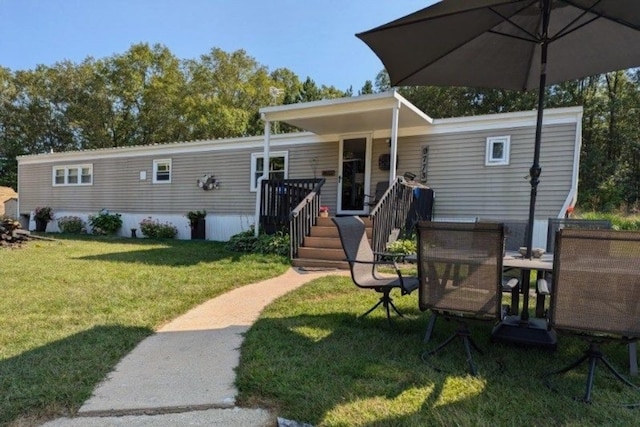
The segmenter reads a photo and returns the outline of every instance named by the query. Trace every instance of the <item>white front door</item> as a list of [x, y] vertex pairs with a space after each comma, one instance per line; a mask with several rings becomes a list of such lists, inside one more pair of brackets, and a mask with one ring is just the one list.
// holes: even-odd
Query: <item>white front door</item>
[[337, 212], [339, 214], [358, 215], [368, 213], [368, 207], [367, 203], [370, 186], [371, 150], [371, 136], [351, 136], [340, 139], [339, 166]]

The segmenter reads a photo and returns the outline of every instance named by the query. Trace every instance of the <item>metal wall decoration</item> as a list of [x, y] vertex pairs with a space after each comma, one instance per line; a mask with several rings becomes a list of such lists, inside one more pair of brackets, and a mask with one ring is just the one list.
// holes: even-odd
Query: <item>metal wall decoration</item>
[[197, 186], [205, 191], [207, 191], [217, 189], [219, 188], [219, 181], [215, 179], [215, 175], [211, 174], [205, 174], [205, 175], [197, 180]]
[[422, 183], [426, 183], [427, 181], [428, 163], [428, 146], [423, 146], [422, 149], [421, 169], [420, 176], [420, 180]]

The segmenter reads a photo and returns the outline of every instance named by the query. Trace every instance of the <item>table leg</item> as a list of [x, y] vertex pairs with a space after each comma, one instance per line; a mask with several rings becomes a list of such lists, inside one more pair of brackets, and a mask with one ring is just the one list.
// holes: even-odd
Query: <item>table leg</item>
[[[541, 318], [545, 317], [545, 295], [538, 292], [537, 285], [536, 288], [536, 309], [535, 314], [537, 318]], [[544, 272], [542, 271], [538, 271], [537, 274], [537, 280], [544, 278]]]
[[637, 349], [637, 342], [633, 342], [628, 344], [629, 355], [630, 371], [630, 375], [635, 376], [639, 375], [638, 374]]
[[520, 321], [524, 322], [528, 321], [529, 317], [529, 309], [528, 305], [529, 301], [530, 285], [530, 270], [522, 269], [521, 272], [521, 282], [523, 298], [523, 304]]

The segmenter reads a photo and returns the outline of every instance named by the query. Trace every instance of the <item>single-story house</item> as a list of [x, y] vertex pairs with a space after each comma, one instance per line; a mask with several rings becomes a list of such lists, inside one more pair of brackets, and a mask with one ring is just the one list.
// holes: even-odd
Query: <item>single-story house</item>
[[[528, 111], [457, 118], [432, 119], [395, 91], [384, 93], [261, 108], [260, 112], [265, 122], [264, 136], [257, 136], [20, 156], [18, 160], [19, 213], [26, 221], [37, 206], [52, 206], [56, 216], [75, 215], [85, 218], [103, 209], [121, 214], [124, 222], [120, 234], [126, 236], [146, 217], [170, 222], [178, 227], [178, 238], [189, 239], [190, 229], [185, 213], [194, 210], [207, 210], [206, 235], [208, 239], [223, 241], [254, 224], [258, 213], [260, 176], [283, 179], [324, 178], [320, 202], [329, 208], [331, 215], [368, 214], [378, 183], [392, 182], [407, 171], [435, 191], [434, 220], [472, 221], [478, 218], [502, 220], [525, 220], [528, 215], [530, 188], [528, 173], [533, 157], [536, 111]], [[536, 245], [545, 247], [547, 218], [562, 217], [576, 201], [580, 150], [582, 107], [546, 109], [543, 124], [541, 158], [542, 173], [538, 193], [534, 239]], [[287, 123], [303, 130], [295, 133], [277, 133], [279, 123]], [[47, 230], [58, 231], [54, 220]]]

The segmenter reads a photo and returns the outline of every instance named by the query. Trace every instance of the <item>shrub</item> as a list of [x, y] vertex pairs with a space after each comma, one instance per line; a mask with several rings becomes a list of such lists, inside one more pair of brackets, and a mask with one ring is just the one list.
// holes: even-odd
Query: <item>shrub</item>
[[53, 211], [51, 207], [36, 207], [35, 211], [34, 212], [34, 219], [41, 220], [47, 222], [48, 222], [54, 219], [54, 216]]
[[288, 256], [290, 251], [290, 244], [289, 235], [281, 232], [278, 232], [272, 235], [264, 234], [259, 235], [254, 245], [253, 251], [259, 253], [273, 254], [285, 256]]
[[143, 235], [149, 238], [162, 239], [171, 239], [175, 237], [177, 233], [177, 228], [172, 224], [168, 222], [162, 223], [157, 219], [155, 220], [149, 217], [144, 219], [139, 223], [141, 231]]
[[198, 210], [194, 211], [190, 211], [185, 215], [188, 219], [190, 224], [190, 226], [195, 227], [197, 224], [199, 219], [205, 219], [207, 214], [206, 210]]
[[226, 246], [227, 249], [236, 252], [257, 252], [267, 254], [273, 254], [285, 256], [289, 256], [290, 244], [289, 235], [281, 232], [276, 233], [272, 235], [265, 234], [261, 234], [257, 237], [254, 236], [254, 230], [252, 226], [250, 229], [232, 236]]
[[405, 239], [398, 239], [387, 246], [387, 252], [394, 254], [417, 254], [417, 244], [415, 240]]
[[226, 246], [228, 250], [236, 252], [251, 252], [255, 243], [257, 239], [254, 235], [254, 228], [250, 226], [250, 229], [237, 234], [231, 237]]
[[78, 234], [85, 230], [86, 225], [84, 221], [80, 218], [76, 216], [65, 216], [58, 219], [57, 222], [59, 228], [63, 233], [67, 233]]
[[98, 235], [108, 235], [115, 234], [122, 227], [122, 222], [121, 215], [116, 213], [111, 215], [105, 208], [96, 215], [89, 216], [89, 223], [92, 228], [92, 233]]

